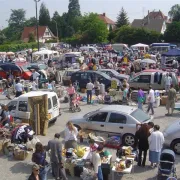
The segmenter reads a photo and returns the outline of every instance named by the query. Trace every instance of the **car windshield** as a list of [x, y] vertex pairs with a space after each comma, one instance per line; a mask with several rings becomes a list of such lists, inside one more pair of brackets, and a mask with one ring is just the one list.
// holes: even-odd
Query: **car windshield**
[[100, 110], [98, 109], [99, 110], [89, 112], [82, 117], [86, 118], [90, 116], [96, 112]]
[[111, 79], [110, 76], [109, 76], [104, 72], [98, 72], [99, 74], [104, 76], [104, 78], [109, 79]]
[[20, 67], [22, 68], [24, 72], [29, 71], [27, 68], [30, 66], [27, 65], [22, 66]]
[[142, 122], [146, 121], [150, 119], [150, 116], [140, 109], [137, 109], [130, 114], [130, 115], [136, 119], [140, 122]]

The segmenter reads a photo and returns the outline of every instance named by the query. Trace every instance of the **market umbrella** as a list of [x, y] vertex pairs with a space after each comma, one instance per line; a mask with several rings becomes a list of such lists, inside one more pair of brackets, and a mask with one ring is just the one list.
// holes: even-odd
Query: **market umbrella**
[[141, 60], [141, 63], [145, 63], [152, 64], [156, 63], [154, 60], [150, 59], [145, 59]]
[[1, 65], [0, 63], [0, 68], [5, 71], [9, 71], [9, 70], [13, 71], [17, 71], [22, 72], [21, 68], [15, 64], [11, 63], [2, 63]]

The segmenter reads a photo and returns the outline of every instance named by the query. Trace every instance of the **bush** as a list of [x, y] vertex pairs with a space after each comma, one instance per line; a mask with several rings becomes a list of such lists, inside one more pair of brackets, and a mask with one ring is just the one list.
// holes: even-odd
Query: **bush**
[[8, 44], [0, 45], [0, 52], [6, 52], [10, 51], [15, 52], [20, 51], [26, 49], [32, 49], [37, 48], [37, 43], [35, 42], [31, 43], [27, 43], [15, 44]]

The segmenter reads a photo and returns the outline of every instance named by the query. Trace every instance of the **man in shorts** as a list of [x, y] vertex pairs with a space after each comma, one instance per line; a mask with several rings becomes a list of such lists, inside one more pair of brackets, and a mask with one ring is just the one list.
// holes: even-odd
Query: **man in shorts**
[[[177, 99], [176, 95], [176, 91], [171, 83], [170, 89], [168, 93], [167, 104], [166, 103], [166, 108], [168, 111], [169, 112], [165, 115], [168, 116], [172, 116], [174, 110], [175, 104], [176, 99]], [[171, 109], [171, 114], [170, 111], [170, 107]]]

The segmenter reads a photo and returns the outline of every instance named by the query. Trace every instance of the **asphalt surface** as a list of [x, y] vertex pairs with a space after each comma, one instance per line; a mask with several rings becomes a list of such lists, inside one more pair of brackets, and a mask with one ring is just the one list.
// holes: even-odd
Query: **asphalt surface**
[[[15, 161], [12, 157], [8, 158], [6, 156], [2, 156], [1, 158], [0, 156], [0, 180], [24, 180], [28, 178], [31, 172], [31, 157], [30, 157], [24, 161]], [[65, 124], [67, 123], [70, 118], [75, 117], [78, 113], [70, 113], [68, 109], [68, 104], [61, 104], [62, 114], [58, 119], [56, 123], [50, 127], [49, 127], [48, 131], [47, 136], [38, 136], [38, 137], [45, 146], [49, 140], [52, 139], [55, 133], [57, 132], [61, 132], [65, 128]], [[147, 158], [146, 167], [138, 167], [135, 162], [134, 165], [133, 173], [128, 175], [124, 175], [122, 178], [124, 180], [128, 179], [133, 180], [153, 180], [157, 179], [157, 175], [158, 169], [154, 169], [150, 168], [150, 164], [148, 160], [148, 155]], [[178, 119], [179, 119], [180, 113], [180, 112], [176, 111], [172, 117], [166, 117], [165, 114], [166, 112], [165, 107], [157, 107], [159, 108], [155, 108], [154, 123], [160, 125], [162, 131], [170, 124], [174, 121]], [[80, 113], [86, 113], [90, 111], [95, 110], [105, 105], [96, 104], [94, 105], [87, 105], [83, 103], [81, 106], [82, 111]], [[180, 180], [180, 156], [176, 156], [176, 166], [178, 179]], [[4, 96], [0, 95], [0, 103], [7, 103], [8, 101]], [[113, 156], [113, 160], [115, 160], [115, 152], [117, 152], [113, 150], [109, 150], [112, 152]], [[68, 175], [69, 180], [77, 180], [80, 178], [73, 178], [69, 176]], [[48, 180], [52, 180], [53, 179], [49, 173]], [[116, 176], [115, 180], [119, 180], [120, 178], [119, 176]], [[108, 180], [112, 180], [112, 176], [110, 176]]]

